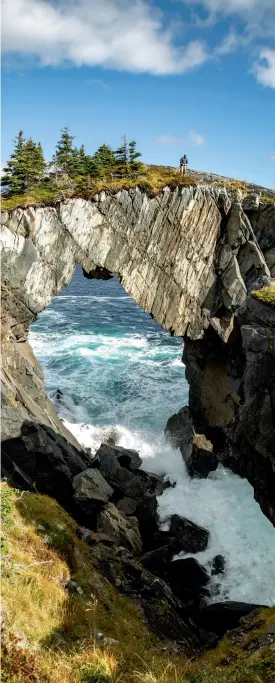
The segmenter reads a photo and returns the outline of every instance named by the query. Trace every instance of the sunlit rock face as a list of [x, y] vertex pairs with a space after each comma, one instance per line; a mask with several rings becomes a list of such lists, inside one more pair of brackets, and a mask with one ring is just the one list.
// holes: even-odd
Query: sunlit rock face
[[[28, 327], [61, 289], [70, 282], [76, 265], [80, 264], [88, 277], [106, 278], [115, 275], [119, 277], [124, 288], [142, 308], [166, 329], [185, 338], [185, 359], [187, 376], [190, 386], [190, 410], [194, 419], [211, 438], [219, 458], [251, 481], [260, 504], [270, 519], [275, 520], [274, 387], [274, 367], [275, 307], [257, 300], [251, 292], [270, 283], [275, 274], [275, 204], [262, 202], [253, 194], [242, 199], [222, 188], [202, 186], [165, 189], [154, 197], [137, 187], [117, 192], [101, 192], [90, 199], [68, 199], [53, 206], [20, 208], [2, 214], [2, 275], [3, 399], [2, 434], [7, 450], [6, 469], [19, 467], [30, 476], [38, 461], [30, 455], [34, 449], [34, 438], [30, 437], [28, 424], [43, 426], [43, 435], [36, 436], [36, 454], [40, 452], [42, 467], [51, 429], [52, 449], [54, 439], [61, 438], [75, 451], [69, 455], [59, 443], [69, 479], [83, 469], [79, 445], [63, 426], [46, 396], [42, 372], [27, 343]], [[25, 445], [11, 453], [7, 445], [15, 438], [23, 440]]]

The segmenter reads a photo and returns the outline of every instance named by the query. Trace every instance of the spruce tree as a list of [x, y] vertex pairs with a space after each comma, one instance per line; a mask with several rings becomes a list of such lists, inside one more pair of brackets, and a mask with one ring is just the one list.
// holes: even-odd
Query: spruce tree
[[25, 187], [28, 188], [41, 180], [44, 174], [46, 165], [44, 158], [43, 151], [41, 143], [36, 144], [30, 137], [25, 144], [24, 148], [25, 172], [26, 170], [25, 181]]
[[139, 163], [141, 162], [137, 162], [137, 159], [141, 157], [143, 155], [141, 153], [136, 151], [136, 142], [137, 141], [133, 140], [129, 142], [129, 160], [130, 164], [133, 169], [138, 169], [141, 164]]
[[114, 164], [116, 160], [116, 157], [109, 145], [103, 144], [98, 149], [95, 153], [93, 158], [98, 165], [104, 168], [105, 168]]
[[21, 129], [14, 141], [14, 150], [6, 166], [3, 170], [4, 174], [1, 179], [1, 185], [5, 187], [10, 194], [23, 192], [25, 188], [26, 172], [26, 167], [24, 150], [25, 148], [25, 140], [23, 131]]
[[68, 127], [64, 127], [61, 131], [61, 138], [56, 147], [56, 151], [53, 159], [53, 163], [59, 168], [63, 170], [66, 174], [70, 175], [72, 171], [73, 165], [73, 157], [75, 161], [75, 152], [72, 144], [75, 137], [71, 135]]

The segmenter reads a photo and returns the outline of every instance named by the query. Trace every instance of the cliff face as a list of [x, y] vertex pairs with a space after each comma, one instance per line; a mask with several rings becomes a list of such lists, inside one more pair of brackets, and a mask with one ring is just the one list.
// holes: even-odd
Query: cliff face
[[186, 373], [190, 384], [190, 410], [195, 422], [210, 436], [219, 459], [248, 478], [265, 513], [275, 522], [275, 454], [274, 450], [275, 376], [275, 307], [260, 301], [250, 292], [269, 284], [275, 275], [275, 204], [260, 202], [256, 195], [249, 195], [242, 200], [224, 189], [201, 187], [166, 189], [153, 198], [138, 188], [111, 193], [102, 192], [89, 200], [69, 199], [53, 207], [20, 208], [2, 214], [2, 272], [3, 402], [2, 427], [4, 472], [12, 472], [16, 479], [27, 477], [30, 486], [34, 479], [41, 490], [65, 499], [72, 476], [86, 467], [86, 457], [73, 437], [66, 431], [45, 394], [43, 375], [27, 342], [28, 327], [59, 291], [70, 282], [76, 265], [80, 264], [89, 277], [119, 276], [123, 287], [145, 311], [149, 313], [166, 329], [185, 338]]

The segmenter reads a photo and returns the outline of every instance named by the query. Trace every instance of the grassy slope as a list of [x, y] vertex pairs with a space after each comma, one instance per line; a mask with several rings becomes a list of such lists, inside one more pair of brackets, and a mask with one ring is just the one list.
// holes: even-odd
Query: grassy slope
[[196, 181], [189, 176], [180, 176], [179, 172], [161, 167], [145, 167], [144, 172], [140, 175], [130, 176], [127, 178], [113, 179], [107, 176], [103, 179], [94, 180], [91, 189], [87, 189], [85, 178], [76, 179], [71, 188], [55, 187], [49, 183], [45, 183], [37, 186], [22, 195], [15, 195], [8, 198], [3, 198], [2, 205], [3, 210], [15, 208], [17, 206], [26, 206], [41, 203], [50, 204], [65, 198], [79, 196], [88, 198], [99, 191], [104, 190], [111, 190], [116, 191], [120, 189], [139, 186], [155, 194], [159, 192], [165, 185], [176, 186], [196, 185]]
[[[100, 573], [90, 549], [77, 536], [77, 525], [54, 500], [38, 494], [21, 493], [2, 483], [2, 594], [7, 617], [4, 639], [2, 667], [2, 683], [114, 683], [120, 679], [127, 683], [247, 683], [272, 683], [275, 679], [275, 654], [266, 646], [260, 656], [250, 658], [249, 643], [266, 634], [267, 624], [275, 620], [275, 609], [265, 611], [241, 644], [233, 644], [224, 638], [217, 649], [204, 655], [203, 659], [189, 660], [183, 655], [174, 655], [172, 647], [150, 634], [136, 605], [118, 593]], [[100, 647], [94, 634], [98, 632], [120, 641], [106, 649]], [[75, 579], [82, 590], [81, 594], [69, 595], [65, 585], [69, 578]]]

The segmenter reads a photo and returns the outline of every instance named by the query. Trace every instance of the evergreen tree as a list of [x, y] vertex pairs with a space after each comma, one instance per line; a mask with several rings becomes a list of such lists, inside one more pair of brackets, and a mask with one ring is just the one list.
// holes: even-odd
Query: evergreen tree
[[6, 187], [10, 194], [21, 193], [28, 187], [37, 182], [43, 177], [46, 165], [43, 154], [41, 143], [35, 144], [31, 138], [26, 141], [21, 130], [14, 142], [15, 148], [4, 170], [4, 174], [1, 179], [2, 186]]
[[61, 138], [57, 145], [55, 154], [53, 158], [53, 162], [57, 167], [62, 169], [66, 174], [70, 175], [72, 171], [73, 165], [73, 157], [75, 161], [75, 151], [72, 144], [75, 136], [70, 135], [69, 128], [65, 126], [61, 131]]
[[137, 141], [133, 140], [129, 142], [129, 160], [130, 164], [134, 169], [139, 167], [141, 162], [137, 162], [137, 159], [141, 157], [143, 155], [141, 153], [136, 151], [136, 142]]
[[102, 144], [95, 153], [94, 156], [95, 163], [104, 168], [105, 168], [114, 164], [116, 160], [116, 158], [115, 154], [109, 146], [105, 144]]
[[25, 188], [29, 187], [40, 181], [44, 174], [46, 165], [44, 158], [43, 151], [41, 143], [35, 144], [30, 137], [25, 144], [23, 154], [24, 152], [24, 161], [26, 174], [25, 177]]
[[128, 161], [128, 145], [127, 140], [125, 134], [122, 138], [122, 143], [121, 147], [117, 149], [115, 153], [116, 161], [119, 165], [123, 166], [123, 164], [126, 168]]
[[23, 192], [25, 185], [25, 161], [24, 156], [25, 138], [22, 130], [21, 129], [14, 141], [14, 150], [4, 170], [4, 174], [1, 179], [1, 185], [7, 189], [9, 193]]
[[79, 155], [79, 169], [80, 175], [85, 175], [87, 172], [88, 174], [87, 165], [87, 160], [88, 158], [85, 152], [85, 150], [84, 145], [81, 145], [78, 155]]

